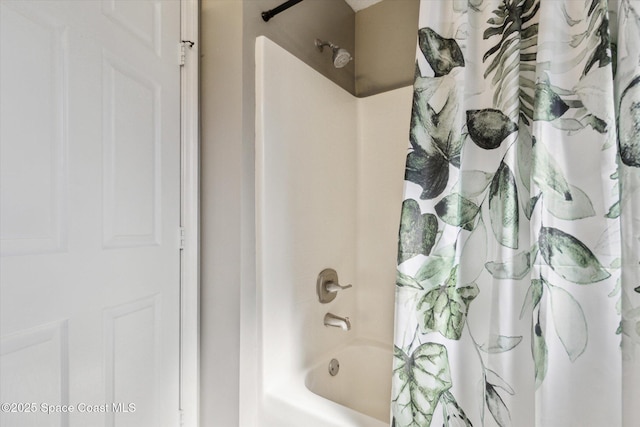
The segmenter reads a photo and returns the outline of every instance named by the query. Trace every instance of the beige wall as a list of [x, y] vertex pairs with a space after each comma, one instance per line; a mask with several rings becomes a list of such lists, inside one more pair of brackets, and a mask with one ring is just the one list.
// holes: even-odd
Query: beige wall
[[419, 9], [419, 0], [386, 0], [360, 11], [356, 15], [356, 46], [357, 56], [355, 74], [355, 86], [357, 96], [364, 97], [413, 84]]
[[243, 2], [236, 0], [205, 0], [201, 5], [201, 146], [201, 335], [201, 426], [238, 426], [240, 322], [240, 308], [242, 209], [241, 193], [244, 167], [242, 138], [243, 132], [242, 77], [242, 16]]
[[[355, 60], [341, 70], [333, 67], [330, 50], [319, 51], [314, 44], [316, 38], [330, 41], [348, 50], [354, 57], [355, 41], [355, 12], [342, 0], [306, 0], [273, 17], [270, 21], [264, 23], [260, 12], [274, 8], [286, 0], [244, 0], [244, 17], [245, 57], [248, 67], [244, 69], [251, 72], [254, 68], [254, 50], [255, 38], [260, 35], [264, 35], [352, 94], [355, 93], [353, 76], [355, 71]], [[251, 75], [253, 85], [253, 71]]]

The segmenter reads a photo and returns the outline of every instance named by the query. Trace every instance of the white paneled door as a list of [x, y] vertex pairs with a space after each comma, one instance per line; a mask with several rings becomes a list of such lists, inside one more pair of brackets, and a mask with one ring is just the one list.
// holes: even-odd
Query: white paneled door
[[180, 261], [179, 254], [180, 190], [180, 72], [179, 60], [180, 3], [173, 0], [130, 0], [20, 1], [0, 0], [0, 185], [1, 259], [0, 306], [0, 425], [9, 427], [100, 426], [161, 427], [178, 426]]

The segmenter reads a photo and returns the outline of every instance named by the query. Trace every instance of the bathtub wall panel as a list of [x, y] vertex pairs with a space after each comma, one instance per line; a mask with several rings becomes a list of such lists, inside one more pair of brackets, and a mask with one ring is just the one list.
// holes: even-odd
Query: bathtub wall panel
[[309, 364], [321, 349], [334, 348], [350, 340], [357, 332], [356, 324], [350, 332], [323, 326], [323, 315], [329, 311], [341, 316], [354, 316], [356, 297], [354, 292], [344, 291], [330, 304], [319, 304], [316, 294], [316, 277], [322, 269], [330, 267], [336, 269], [343, 283], [355, 281], [357, 181], [356, 119], [357, 101], [354, 97], [266, 38], [257, 39], [257, 138], [256, 171], [257, 175], [258, 299], [261, 320], [263, 385], [265, 389], [272, 388]]
[[359, 333], [361, 337], [392, 345], [393, 335], [396, 263], [399, 221], [403, 194], [404, 169], [409, 137], [409, 128], [413, 89], [409, 86], [358, 100], [358, 189], [357, 234], [358, 322], [360, 326]]

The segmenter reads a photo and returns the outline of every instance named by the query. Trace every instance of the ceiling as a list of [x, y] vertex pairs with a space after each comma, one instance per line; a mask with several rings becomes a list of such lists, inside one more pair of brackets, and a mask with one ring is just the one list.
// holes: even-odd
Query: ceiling
[[364, 9], [372, 5], [381, 1], [383, 0], [345, 0], [352, 8], [356, 12], [362, 9]]

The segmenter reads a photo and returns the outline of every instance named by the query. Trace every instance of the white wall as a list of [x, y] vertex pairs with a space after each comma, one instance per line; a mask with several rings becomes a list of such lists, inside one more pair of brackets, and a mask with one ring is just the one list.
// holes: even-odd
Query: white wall
[[[256, 163], [258, 288], [259, 312], [265, 389], [274, 387], [330, 350], [357, 338], [367, 338], [392, 344], [396, 249], [411, 102], [411, 88], [405, 88], [364, 99], [355, 98], [266, 38], [259, 38], [257, 44], [257, 159]], [[328, 304], [319, 304], [316, 294], [316, 275], [327, 266], [336, 269], [343, 284], [352, 283], [354, 288], [339, 292], [335, 300]], [[327, 311], [352, 318], [352, 330], [348, 332], [323, 326], [323, 317]]]

